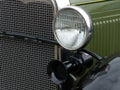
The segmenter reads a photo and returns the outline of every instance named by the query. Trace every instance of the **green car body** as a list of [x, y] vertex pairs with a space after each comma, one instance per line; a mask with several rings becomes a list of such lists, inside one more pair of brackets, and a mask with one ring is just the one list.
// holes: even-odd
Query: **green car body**
[[120, 52], [120, 41], [119, 43], [120, 35], [120, 1], [118, 0], [97, 0], [99, 1], [95, 0], [71, 0], [71, 3], [74, 5], [81, 7], [88, 13], [92, 20], [93, 24], [94, 33], [90, 42], [87, 47], [90, 50], [102, 56], [109, 56], [113, 54], [118, 53]]

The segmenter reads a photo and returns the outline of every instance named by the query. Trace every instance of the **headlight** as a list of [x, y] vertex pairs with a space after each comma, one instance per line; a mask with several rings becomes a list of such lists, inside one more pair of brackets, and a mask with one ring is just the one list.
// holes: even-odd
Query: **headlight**
[[89, 40], [91, 36], [92, 32], [92, 25], [91, 20], [86, 12], [81, 8], [73, 6], [67, 6], [69, 7], [62, 8], [57, 14], [55, 19], [54, 28], [54, 34], [56, 39], [61, 46], [69, 50], [75, 50], [80, 48], [84, 46]]

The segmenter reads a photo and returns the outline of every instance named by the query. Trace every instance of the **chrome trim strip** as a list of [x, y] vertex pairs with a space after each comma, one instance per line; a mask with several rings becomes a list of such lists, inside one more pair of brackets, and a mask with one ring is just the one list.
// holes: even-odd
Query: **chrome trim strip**
[[67, 6], [71, 5], [70, 4], [70, 0], [63, 0], [65, 1], [58, 0], [54, 0], [54, 1], [56, 4], [58, 10], [59, 10], [64, 7]]
[[34, 36], [21, 33], [15, 32], [0, 32], [0, 36], [3, 37], [12, 37], [18, 39], [26, 40], [36, 42], [43, 43], [54, 44], [52, 45], [57, 45], [59, 44], [55, 41], [47, 39], [39, 38]]
[[54, 11], [54, 15], [55, 17], [57, 10], [58, 12], [58, 7], [56, 1], [55, 0], [51, 0], [51, 1], [53, 5], [54, 9], [55, 13]]
[[[82, 8], [81, 7], [77, 7], [77, 6], [67, 6], [61, 9], [60, 9], [60, 11], [65, 9], [71, 9], [74, 10], [79, 13], [83, 18], [85, 20], [87, 27], [87, 30], [86, 30], [86, 36], [83, 42], [80, 46], [82, 46], [82, 47], [77, 47], [77, 49], [85, 47], [88, 43], [90, 40], [93, 33], [93, 24], [92, 24], [92, 21], [88, 13]], [[55, 30], [55, 26], [53, 26], [54, 27], [53, 32], [54, 32], [54, 35], [59, 44], [62, 46], [61, 43], [57, 40], [57, 37], [54, 30]], [[55, 21], [54, 21], [54, 25], [55, 25]], [[69, 50], [73, 50], [73, 49], [69, 49]], [[56, 19], [56, 17], [55, 18], [54, 20]], [[58, 13], [60, 13], [58, 12]], [[57, 15], [56, 16], [57, 16]]]

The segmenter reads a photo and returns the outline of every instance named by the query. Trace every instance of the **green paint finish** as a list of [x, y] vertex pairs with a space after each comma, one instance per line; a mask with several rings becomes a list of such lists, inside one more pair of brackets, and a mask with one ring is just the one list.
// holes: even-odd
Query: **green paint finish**
[[117, 16], [109, 17], [104, 18], [106, 17], [103, 18], [95, 19], [93, 24], [94, 26], [94, 33], [93, 37], [91, 41], [88, 45], [87, 48], [96, 53], [102, 56], [110, 56], [112, 54], [120, 52], [120, 15]]
[[103, 1], [112, 1], [110, 0], [70, 0], [70, 3], [73, 5], [80, 5], [84, 4], [97, 3]]
[[91, 41], [90, 42], [87, 47], [90, 50], [102, 56], [110, 56], [112, 54], [116, 53], [120, 53], [120, 1], [112, 1], [104, 3], [102, 2], [98, 4], [85, 5], [81, 7], [84, 9], [89, 13], [91, 17], [93, 22], [94, 34]]
[[92, 0], [70, 0], [71, 4], [76, 4], [84, 2], [94, 1]]
[[[120, 9], [120, 1], [108, 1], [106, 2], [102, 2], [90, 4], [82, 5], [78, 6], [83, 8], [83, 9], [91, 14], [95, 14], [98, 13], [101, 14], [99, 13], [103, 14], [108, 14], [104, 12], [113, 11], [117, 9]], [[109, 15], [107, 15], [107, 16], [108, 16]]]
[[89, 4], [83, 5], [78, 6], [81, 7], [89, 14], [91, 18], [93, 23], [94, 33], [92, 38], [90, 42], [87, 46], [87, 50], [88, 49], [102, 56], [110, 56], [112, 54], [116, 53], [120, 53], [120, 2], [119, 0], [116, 0], [112, 1], [102, 2]]

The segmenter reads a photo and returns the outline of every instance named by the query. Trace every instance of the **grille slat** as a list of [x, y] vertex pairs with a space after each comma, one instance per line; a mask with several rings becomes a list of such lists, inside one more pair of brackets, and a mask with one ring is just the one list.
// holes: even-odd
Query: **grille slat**
[[[56, 86], [48, 79], [46, 72], [48, 62], [52, 59], [54, 59], [54, 45], [50, 45], [50, 44], [27, 41], [19, 39], [6, 37], [0, 37], [0, 90], [56, 90]], [[3, 0], [1, 1], [0, 2], [0, 32], [7, 32], [5, 31], [11, 32], [15, 32], [22, 33], [28, 35], [32, 35], [37, 37], [52, 40], [54, 40], [52, 30], [52, 24], [54, 8], [50, 0], [47, 1], [43, 0], [37, 0], [33, 2], [29, 2], [26, 0]]]

